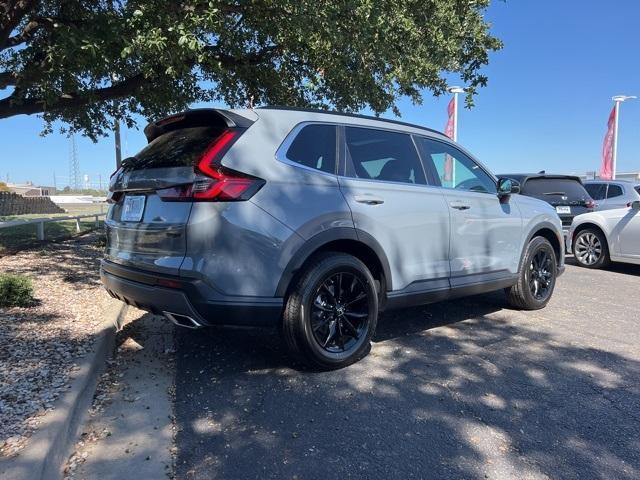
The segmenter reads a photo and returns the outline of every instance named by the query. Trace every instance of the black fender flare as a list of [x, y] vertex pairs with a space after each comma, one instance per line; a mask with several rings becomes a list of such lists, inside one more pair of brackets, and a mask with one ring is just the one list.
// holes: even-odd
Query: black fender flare
[[[543, 229], [547, 229], [557, 234], [557, 227], [552, 222], [544, 221], [535, 225], [528, 234], [523, 244], [520, 259], [518, 266], [520, 267], [528, 246], [531, 241], [538, 232]], [[564, 235], [563, 237], [558, 238], [560, 251], [564, 252], [566, 248], [564, 239]], [[558, 265], [559, 267], [560, 258], [557, 258]]]
[[337, 227], [319, 233], [308, 239], [296, 252], [289, 261], [282, 274], [275, 293], [275, 297], [284, 297], [291, 282], [297, 272], [311, 255], [326, 244], [339, 240], [350, 240], [364, 244], [372, 250], [380, 261], [385, 279], [386, 287], [387, 291], [391, 290], [392, 280], [391, 271], [387, 257], [383, 249], [374, 237], [367, 233], [357, 229], [348, 227]]

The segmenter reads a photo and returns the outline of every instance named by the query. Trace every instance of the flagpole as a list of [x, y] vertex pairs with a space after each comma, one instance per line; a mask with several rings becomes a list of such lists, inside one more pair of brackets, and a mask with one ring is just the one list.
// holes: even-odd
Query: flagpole
[[619, 115], [620, 103], [630, 99], [634, 99], [638, 97], [632, 96], [619, 95], [611, 98], [615, 103], [614, 126], [614, 131], [612, 159], [612, 180], [616, 179], [617, 158], [618, 136]]
[[[458, 94], [464, 92], [464, 88], [457, 86], [448, 87], [448, 91], [454, 95], [454, 103], [453, 126], [453, 141], [457, 143], [458, 131]], [[452, 161], [451, 169], [452, 177], [452, 184], [455, 188], [456, 182], [456, 162]]]

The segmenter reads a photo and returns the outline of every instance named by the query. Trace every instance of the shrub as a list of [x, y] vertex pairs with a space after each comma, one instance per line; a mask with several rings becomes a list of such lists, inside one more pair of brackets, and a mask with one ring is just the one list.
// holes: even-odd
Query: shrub
[[0, 307], [26, 307], [33, 304], [33, 286], [31, 280], [27, 277], [23, 275], [11, 274], [0, 274]]

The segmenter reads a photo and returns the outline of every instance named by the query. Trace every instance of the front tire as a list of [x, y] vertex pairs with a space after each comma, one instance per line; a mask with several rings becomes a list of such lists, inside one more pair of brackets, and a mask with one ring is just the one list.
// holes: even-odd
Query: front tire
[[513, 286], [505, 290], [510, 305], [516, 308], [526, 310], [536, 310], [544, 308], [550, 300], [554, 290], [557, 276], [557, 263], [555, 251], [549, 241], [542, 237], [535, 237], [530, 241], [520, 266], [518, 282]]
[[378, 314], [378, 295], [373, 277], [364, 263], [353, 256], [337, 252], [326, 252], [315, 257], [297, 280], [287, 299], [282, 322], [282, 333], [290, 353], [299, 360], [312, 367], [326, 370], [344, 367], [358, 360], [367, 354], [370, 349], [370, 341], [375, 331]]
[[606, 239], [604, 235], [597, 229], [587, 228], [578, 232], [573, 242], [572, 249], [576, 261], [580, 266], [593, 269], [604, 268], [610, 263], [610, 259]]

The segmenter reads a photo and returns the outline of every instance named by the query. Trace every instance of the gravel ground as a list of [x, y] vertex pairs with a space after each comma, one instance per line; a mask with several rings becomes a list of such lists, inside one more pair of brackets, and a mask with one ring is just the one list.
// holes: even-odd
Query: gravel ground
[[113, 301], [102, 288], [99, 279], [99, 261], [103, 254], [104, 236], [100, 233], [95, 232], [65, 242], [48, 244], [40, 248], [0, 258], [0, 272], [27, 274], [33, 280], [36, 302], [32, 307], [0, 309], [0, 457], [14, 456], [24, 447], [45, 413], [53, 408], [55, 400], [68, 386], [70, 375], [77, 369], [76, 362], [91, 349], [94, 337], [103, 321], [103, 312], [108, 302]]

